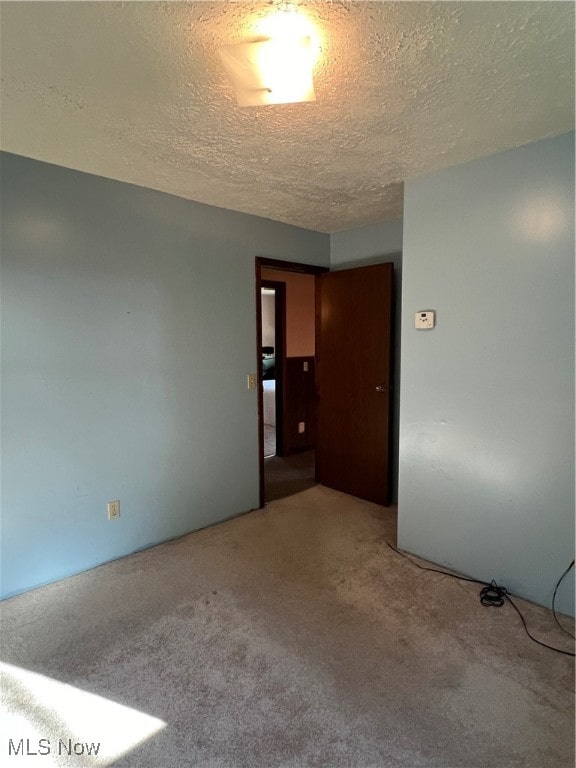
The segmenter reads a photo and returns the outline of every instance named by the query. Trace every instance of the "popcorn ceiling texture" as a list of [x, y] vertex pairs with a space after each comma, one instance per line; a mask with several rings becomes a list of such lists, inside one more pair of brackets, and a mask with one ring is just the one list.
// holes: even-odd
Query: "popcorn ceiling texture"
[[162, 3], [2, 2], [2, 150], [175, 194], [183, 197], [324, 232], [334, 232], [402, 216], [403, 180], [572, 129], [574, 125], [574, 4], [567, 2], [301, 2], [300, 8], [318, 28], [322, 52], [315, 69], [316, 103], [239, 109], [216, 51], [220, 46], [256, 38], [258, 21], [272, 10], [270, 3], [220, 2]]

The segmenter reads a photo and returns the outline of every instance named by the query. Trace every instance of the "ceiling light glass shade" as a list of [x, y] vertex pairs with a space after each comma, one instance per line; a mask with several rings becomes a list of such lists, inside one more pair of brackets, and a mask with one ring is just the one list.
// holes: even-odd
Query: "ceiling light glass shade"
[[220, 57], [232, 81], [239, 106], [254, 106], [315, 101], [312, 70], [317, 51], [310, 37], [284, 36], [253, 43], [243, 43], [224, 47], [219, 50]]

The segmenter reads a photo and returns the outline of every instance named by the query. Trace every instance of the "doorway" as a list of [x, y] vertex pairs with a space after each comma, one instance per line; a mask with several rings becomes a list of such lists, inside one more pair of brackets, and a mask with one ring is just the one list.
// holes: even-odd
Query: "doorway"
[[261, 279], [261, 346], [260, 350], [261, 384], [263, 402], [264, 460], [284, 455], [283, 384], [283, 375], [285, 351], [286, 287], [285, 282]]
[[260, 504], [297, 493], [316, 484], [315, 449], [316, 420], [316, 276], [327, 269], [290, 262], [256, 258], [256, 272], [259, 373], [258, 386], [260, 425]]
[[[280, 381], [283, 397], [277, 401], [276, 424], [282, 423], [283, 437], [280, 456], [264, 459], [263, 401], [262, 368], [259, 372], [260, 505], [271, 499], [265, 463], [314, 449], [313, 479], [328, 487], [386, 506], [391, 502], [391, 426], [393, 363], [393, 262], [385, 262], [330, 272], [328, 269], [256, 258], [258, 348], [260, 356], [262, 323], [261, 290], [263, 277], [279, 277], [284, 269], [287, 277], [311, 275], [312, 307], [309, 326], [314, 347], [291, 356], [289, 345], [285, 344]], [[289, 487], [274, 498], [294, 494], [303, 487]], [[280, 484], [287, 484], [283, 476]]]

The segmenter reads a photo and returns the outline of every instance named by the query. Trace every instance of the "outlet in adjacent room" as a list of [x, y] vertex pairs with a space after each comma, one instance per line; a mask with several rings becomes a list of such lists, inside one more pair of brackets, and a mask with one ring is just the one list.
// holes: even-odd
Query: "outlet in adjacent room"
[[108, 516], [108, 520], [112, 520], [116, 519], [120, 517], [120, 503], [118, 499], [114, 501], [108, 502], [107, 506]]

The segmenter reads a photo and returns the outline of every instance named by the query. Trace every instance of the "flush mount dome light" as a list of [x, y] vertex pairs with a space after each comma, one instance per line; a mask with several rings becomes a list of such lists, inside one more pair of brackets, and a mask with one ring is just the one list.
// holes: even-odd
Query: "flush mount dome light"
[[219, 51], [221, 59], [232, 81], [239, 106], [254, 106], [315, 101], [312, 70], [319, 49], [308, 28], [307, 21], [290, 5], [285, 5], [282, 10], [263, 20], [260, 26], [260, 32], [267, 39], [222, 47]]

